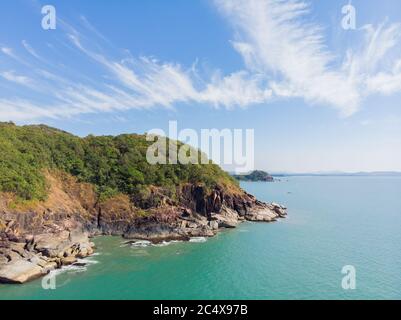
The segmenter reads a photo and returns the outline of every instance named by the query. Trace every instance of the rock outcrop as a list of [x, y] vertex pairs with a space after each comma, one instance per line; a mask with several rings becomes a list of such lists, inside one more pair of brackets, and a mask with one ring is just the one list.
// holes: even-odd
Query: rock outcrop
[[0, 283], [24, 283], [42, 276], [55, 269], [75, 263], [78, 258], [85, 258], [93, 253], [94, 245], [90, 240], [91, 235], [120, 235], [127, 239], [157, 242], [173, 240], [188, 240], [193, 237], [213, 237], [221, 228], [234, 228], [244, 221], [272, 222], [287, 215], [286, 208], [280, 205], [263, 203], [242, 190], [228, 191], [221, 187], [216, 187], [211, 190], [201, 185], [184, 184], [178, 187], [174, 200], [157, 188], [153, 188], [146, 199], [131, 199], [125, 195], [120, 195], [101, 202], [96, 198], [94, 190], [87, 184], [82, 184], [70, 177], [60, 177], [49, 175], [50, 192], [48, 200], [42, 203], [20, 208], [11, 206], [12, 196], [4, 194], [0, 196]]
[[94, 244], [90, 242], [87, 234], [83, 233], [79, 230], [40, 234], [34, 236], [28, 235], [20, 236], [14, 232], [16, 230], [8, 230], [8, 233], [1, 234], [0, 253], [0, 283], [21, 284], [40, 277], [61, 266], [75, 263], [77, 259], [87, 257], [93, 253]]

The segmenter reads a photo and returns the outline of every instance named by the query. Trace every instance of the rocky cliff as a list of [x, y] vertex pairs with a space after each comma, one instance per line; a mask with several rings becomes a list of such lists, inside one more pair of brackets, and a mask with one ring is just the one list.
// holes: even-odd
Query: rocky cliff
[[[94, 245], [89, 239], [95, 235], [118, 235], [129, 239], [148, 240], [157, 242], [174, 239], [184, 240], [197, 236], [213, 236], [221, 228], [234, 228], [242, 221], [248, 220], [269, 222], [285, 216], [285, 207], [262, 203], [243, 191], [235, 180], [213, 163], [188, 165], [178, 164], [151, 165], [147, 160], [147, 153], [151, 144], [144, 135], [128, 134], [116, 136], [89, 136], [82, 138], [45, 125], [17, 126], [12, 123], [0, 123], [0, 282], [23, 283], [64, 265], [75, 263], [77, 258], [85, 257], [93, 253]], [[169, 145], [183, 146], [181, 142], [168, 140]], [[166, 150], [158, 150], [167, 157]]]
[[94, 245], [89, 238], [95, 235], [118, 235], [130, 239], [156, 242], [172, 240], [188, 240], [192, 237], [212, 237], [222, 228], [234, 228], [244, 220], [271, 222], [286, 216], [286, 208], [276, 204], [267, 204], [259, 201], [240, 189], [230, 190], [220, 187], [208, 188], [201, 184], [184, 183], [177, 186], [173, 196], [163, 188], [150, 186], [145, 195], [138, 196], [118, 195], [102, 201], [91, 184], [78, 182], [76, 178], [64, 173], [56, 172], [46, 172], [46, 179], [49, 186], [49, 195], [46, 200], [20, 204], [12, 194], [4, 193], [0, 194], [0, 283], [23, 283], [42, 276], [55, 269], [70, 264], [76, 263], [77, 259], [87, 257], [93, 253]]

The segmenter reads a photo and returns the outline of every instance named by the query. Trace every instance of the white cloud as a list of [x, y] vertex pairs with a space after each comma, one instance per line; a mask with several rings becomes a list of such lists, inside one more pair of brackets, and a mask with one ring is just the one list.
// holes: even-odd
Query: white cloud
[[258, 104], [269, 101], [272, 97], [272, 90], [263, 88], [263, 79], [257, 76], [248, 73], [244, 71], [234, 73], [228, 76], [223, 77], [218, 73], [212, 78], [210, 83], [206, 85], [206, 89], [199, 93], [199, 102], [211, 104], [217, 107], [221, 105], [229, 109], [237, 106], [242, 107], [246, 107], [253, 104]]
[[[325, 46], [325, 41], [321, 27], [313, 23], [305, 22], [310, 12], [310, 8], [308, 2], [297, 0], [215, 0], [216, 5], [233, 26], [236, 32], [237, 38], [233, 43], [235, 49], [241, 54], [248, 69], [264, 74], [267, 79], [273, 79], [269, 84], [276, 96], [304, 98], [307, 102], [335, 107], [345, 116], [351, 115], [359, 109], [361, 102], [367, 95], [378, 92], [388, 93], [400, 90], [399, 74], [387, 74], [377, 73], [380, 68], [387, 68], [380, 63], [391, 51], [399, 45], [401, 30], [400, 24], [390, 24], [384, 23], [375, 28], [371, 25], [364, 26], [360, 31], [364, 37], [359, 50], [349, 50], [343, 59], [336, 58]], [[375, 87], [379, 84], [380, 88]]]
[[398, 92], [401, 92], [401, 73], [380, 73], [367, 79], [367, 86], [368, 90], [372, 92], [376, 92], [385, 95], [391, 95]]
[[272, 93], [270, 89], [261, 89], [262, 79], [257, 75], [242, 71], [225, 76], [221, 76], [219, 72], [215, 72], [213, 79], [196, 81], [200, 78], [194, 68], [184, 70], [181, 65], [174, 63], [162, 63], [155, 59], [147, 57], [141, 57], [136, 59], [131, 57], [122, 61], [113, 61], [100, 54], [87, 49], [82, 43], [79, 37], [79, 33], [76, 31], [68, 36], [73, 44], [90, 58], [105, 67], [120, 83], [124, 87], [119, 89], [120, 92], [126, 90], [137, 99], [131, 102], [130, 106], [147, 108], [157, 105], [171, 107], [174, 103], [189, 102], [211, 104], [217, 107], [223, 106], [229, 108], [236, 106], [244, 107], [252, 104], [265, 102], [271, 99]]
[[22, 43], [31, 60], [23, 60], [9, 47], [0, 47], [2, 53], [20, 64], [29, 76], [20, 75], [12, 71], [0, 71], [0, 77], [7, 81], [29, 86], [41, 94], [33, 98], [22, 91], [17, 98], [9, 97], [0, 101], [0, 120], [21, 119], [28, 121], [48, 117], [57, 118], [74, 116], [85, 113], [118, 111], [132, 109], [147, 109], [155, 107], [173, 108], [176, 104], [183, 103], [207, 104], [228, 109], [266, 103], [282, 98], [302, 98], [308, 103], [334, 107], [344, 116], [349, 116], [358, 111], [363, 100], [371, 94], [393, 94], [401, 91], [401, 57], [397, 55], [400, 44], [401, 25], [385, 22], [376, 27], [368, 25], [360, 29], [361, 41], [342, 56], [334, 56], [326, 47], [321, 27], [309, 21], [310, 7], [306, 1], [296, 0], [215, 0], [216, 5], [225, 18], [232, 24], [236, 37], [232, 43], [234, 49], [243, 57], [245, 68], [227, 75], [217, 69], [210, 78], [201, 77], [195, 67], [186, 68], [177, 62], [162, 62], [150, 57], [134, 57], [127, 51], [119, 58], [109, 58], [121, 54], [84, 16], [80, 19], [84, 29], [80, 31], [61, 20], [60, 25], [66, 33], [70, 43], [50, 44], [51, 51], [64, 58], [64, 53], [74, 50], [80, 53], [81, 64], [89, 64], [91, 73], [70, 68], [68, 59], [62, 62], [67, 66], [60, 66], [39, 56], [25, 39]]
[[5, 47], [1, 47], [3, 48], [0, 48], [1, 51], [5, 54], [11, 57], [14, 57], [13, 50], [11, 48]]
[[33, 81], [29, 78], [25, 76], [19, 75], [18, 75], [13, 71], [6, 71], [0, 73], [0, 76], [9, 81], [17, 83], [21, 85], [30, 86], [33, 84]]

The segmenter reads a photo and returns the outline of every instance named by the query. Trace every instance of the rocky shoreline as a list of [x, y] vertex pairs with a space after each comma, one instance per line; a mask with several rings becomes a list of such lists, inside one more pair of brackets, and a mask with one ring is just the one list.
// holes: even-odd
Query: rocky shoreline
[[85, 258], [94, 253], [94, 244], [90, 242], [87, 234], [77, 230], [73, 232], [63, 231], [59, 233], [41, 234], [34, 236], [26, 236], [26, 237], [3, 240], [0, 246], [0, 283], [15, 284], [22, 284], [46, 275], [51, 271], [69, 265], [77, 263], [79, 258]]
[[258, 201], [255, 197], [244, 192], [236, 195], [226, 193], [219, 187], [209, 192], [200, 186], [188, 185], [181, 189], [178, 203], [171, 202], [166, 196], [157, 207], [149, 207], [146, 216], [138, 216], [123, 198], [114, 199], [115, 204], [106, 203], [101, 205], [96, 202], [88, 204], [89, 195], [85, 195], [85, 203], [81, 203], [81, 207], [66, 208], [59, 205], [57, 210], [48, 208], [42, 212], [13, 212], [3, 209], [0, 213], [0, 222], [4, 226], [0, 234], [0, 283], [15, 284], [22, 284], [48, 274], [52, 270], [77, 263], [78, 259], [88, 257], [94, 253], [95, 245], [89, 239], [97, 235], [119, 235], [128, 240], [145, 240], [154, 243], [175, 240], [189, 240], [194, 237], [213, 237], [221, 229], [237, 227], [242, 221], [272, 222], [287, 216], [287, 209], [279, 204], [269, 204]]

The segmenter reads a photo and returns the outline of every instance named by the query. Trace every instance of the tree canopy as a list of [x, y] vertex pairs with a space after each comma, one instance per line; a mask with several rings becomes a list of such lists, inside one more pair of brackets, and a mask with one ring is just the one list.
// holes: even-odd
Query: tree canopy
[[151, 143], [147, 141], [145, 135], [129, 134], [114, 136], [89, 136], [81, 138], [60, 130], [43, 125], [17, 126], [12, 123], [0, 123], [0, 192], [10, 192], [25, 200], [44, 200], [47, 195], [47, 185], [43, 170], [60, 170], [76, 177], [79, 181], [93, 184], [100, 195], [105, 197], [120, 193], [133, 194], [142, 188], [151, 185], [170, 188], [185, 183], [201, 183], [209, 187], [217, 185], [237, 186], [237, 182], [216, 165], [211, 163], [202, 165], [190, 164], [165, 164], [150, 165], [146, 159], [146, 152]]

